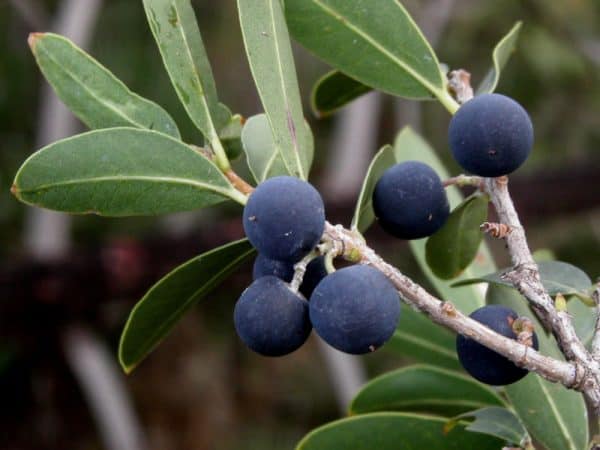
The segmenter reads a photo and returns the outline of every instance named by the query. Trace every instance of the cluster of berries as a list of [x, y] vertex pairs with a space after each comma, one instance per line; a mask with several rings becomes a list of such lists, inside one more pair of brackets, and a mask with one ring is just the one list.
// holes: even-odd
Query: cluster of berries
[[[376, 350], [390, 338], [397, 326], [400, 313], [399, 294], [389, 280], [375, 268], [358, 264], [328, 273], [322, 256], [316, 256], [308, 265], [298, 292], [291, 289], [289, 282], [293, 279], [297, 263], [316, 248], [323, 234], [325, 219], [323, 200], [317, 190], [307, 182], [288, 176], [270, 178], [259, 185], [249, 198], [243, 214], [243, 224], [247, 237], [259, 253], [254, 266], [254, 281], [242, 294], [235, 307], [234, 320], [237, 333], [249, 348], [265, 356], [280, 356], [294, 351], [306, 341], [313, 327], [326, 342], [338, 350], [353, 354], [362, 354]], [[449, 134], [450, 147], [457, 162], [468, 172], [485, 177], [495, 177], [505, 175], [517, 169], [529, 155], [533, 142], [533, 129], [528, 114], [516, 101], [498, 94], [485, 94], [474, 98], [461, 106], [450, 123]], [[378, 222], [386, 232], [401, 239], [417, 239], [429, 236], [441, 228], [451, 213], [443, 184], [435, 171], [426, 164], [416, 161], [407, 161], [393, 166], [384, 172], [374, 188], [372, 203]], [[496, 385], [512, 383], [528, 373], [502, 356], [464, 336], [457, 336], [457, 353], [464, 368], [474, 377], [483, 382]], [[507, 307], [490, 305], [475, 311], [471, 317], [507, 337], [517, 339], [517, 334], [511, 327], [518, 315]], [[533, 345], [537, 349], [537, 337], [533, 334]]]

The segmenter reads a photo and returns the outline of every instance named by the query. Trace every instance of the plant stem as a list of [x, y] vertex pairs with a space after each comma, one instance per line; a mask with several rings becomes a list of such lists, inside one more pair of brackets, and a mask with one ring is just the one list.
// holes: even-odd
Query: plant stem
[[460, 106], [459, 104], [452, 96], [447, 90], [442, 90], [434, 92], [434, 93], [440, 102], [450, 113], [450, 114], [454, 115]]

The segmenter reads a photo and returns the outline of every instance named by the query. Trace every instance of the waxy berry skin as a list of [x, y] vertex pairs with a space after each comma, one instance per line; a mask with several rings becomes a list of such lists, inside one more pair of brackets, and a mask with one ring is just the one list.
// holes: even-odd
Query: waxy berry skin
[[299, 348], [307, 339], [312, 329], [309, 317], [308, 302], [299, 295], [291, 291], [285, 282], [274, 276], [265, 276], [256, 280], [244, 291], [235, 305], [234, 314], [234, 322], [237, 333], [241, 339], [250, 349], [264, 356], [281, 356], [292, 352]]
[[243, 212], [243, 224], [245, 232], [249, 240], [259, 253], [271, 259], [295, 263], [312, 250], [319, 242], [323, 233], [325, 222], [325, 214], [323, 201], [318, 191], [307, 182], [290, 176], [278, 176], [267, 180], [260, 184], [249, 197]]
[[498, 94], [482, 94], [468, 101], [461, 106], [451, 120], [448, 133], [450, 146], [453, 156], [460, 166], [470, 173], [485, 177], [497, 177], [509, 174], [522, 165], [530, 154], [533, 144], [534, 137], [533, 126], [528, 114], [522, 106], [511, 98]]
[[362, 265], [355, 265], [340, 269], [326, 276], [317, 286], [311, 295], [309, 305], [311, 321], [316, 331], [328, 344], [341, 351], [352, 354], [362, 354], [372, 352], [384, 344], [395, 331], [400, 316], [400, 301], [398, 293], [389, 280], [379, 271], [373, 267]]
[[[456, 342], [456, 348], [460, 363], [467, 372], [477, 380], [490, 385], [505, 385], [513, 383], [521, 379], [528, 374], [528, 371], [517, 366], [507, 358], [467, 337], [458, 334]], [[518, 317], [515, 311], [502, 305], [488, 305], [478, 309], [471, 314], [471, 318], [485, 325], [503, 336], [517, 340], [517, 334], [513, 331], [512, 324]], [[538, 349], [538, 338], [533, 332], [533, 348]]]
[[407, 161], [393, 166], [386, 170], [376, 184], [372, 198], [374, 211], [379, 223], [386, 232], [398, 238], [410, 240], [429, 236], [441, 228], [446, 221], [450, 212], [446, 192], [438, 175], [430, 166], [418, 161]]

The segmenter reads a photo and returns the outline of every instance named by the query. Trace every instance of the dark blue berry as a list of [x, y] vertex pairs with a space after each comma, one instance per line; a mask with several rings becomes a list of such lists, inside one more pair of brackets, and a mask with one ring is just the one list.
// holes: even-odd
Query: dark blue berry
[[340, 269], [325, 277], [316, 287], [309, 301], [310, 318], [317, 333], [331, 346], [346, 353], [361, 354], [374, 351], [386, 342], [395, 331], [400, 313], [400, 302], [398, 293], [389, 280], [378, 270], [370, 266], [356, 265]]
[[328, 275], [324, 262], [324, 256], [319, 256], [311, 261], [307, 266], [302, 283], [299, 289], [302, 294], [308, 299], [310, 298], [313, 292], [316, 287], [324, 277]]
[[449, 128], [449, 144], [454, 157], [459, 164], [468, 172], [485, 177], [497, 177], [511, 173], [523, 164], [531, 152], [534, 137], [532, 124], [528, 114], [522, 106], [511, 98], [498, 94], [481, 94], [463, 104], [452, 118]]
[[[255, 260], [253, 271], [253, 279], [255, 280], [263, 276], [272, 275], [277, 277], [289, 283], [293, 278], [294, 272], [294, 263], [284, 262], [270, 259], [264, 256], [259, 254]], [[306, 268], [303, 280], [299, 289], [302, 294], [308, 299], [316, 286], [327, 274], [323, 256], [319, 256], [310, 261]]]
[[[467, 337], [458, 334], [456, 343], [457, 353], [461, 364], [467, 372], [477, 380], [490, 385], [505, 385], [513, 383], [527, 375], [528, 371], [517, 366], [507, 358]], [[513, 331], [512, 324], [518, 317], [515, 311], [502, 305], [489, 305], [480, 308], [473, 312], [470, 317], [506, 337], [516, 340], [517, 334]], [[533, 337], [533, 347], [538, 350], [538, 339], [534, 332]]]
[[435, 171], [426, 164], [416, 161], [407, 161], [393, 166], [385, 171], [376, 184], [373, 194], [373, 209], [383, 229], [392, 235], [404, 239], [416, 239], [428, 236], [436, 232], [446, 221], [449, 215], [449, 206], [445, 190], [439, 177]]
[[291, 282], [294, 274], [294, 263], [275, 260], [269, 258], [259, 253], [255, 260], [253, 268], [253, 281], [261, 277], [269, 275], [275, 276], [287, 282]]
[[297, 262], [314, 248], [320, 240], [324, 229], [325, 217], [323, 201], [319, 193], [313, 186], [306, 182], [290, 176], [279, 176], [267, 180], [260, 184], [250, 196], [243, 212], [243, 224], [247, 237], [255, 248], [266, 257], [280, 261]]
[[265, 276], [256, 280], [244, 291], [236, 304], [234, 311], [234, 321], [236, 330], [240, 338], [250, 349], [264, 356], [281, 356], [292, 352], [300, 347], [306, 340], [311, 332], [312, 326], [309, 319], [308, 302], [299, 295], [291, 291], [286, 283], [274, 276]]

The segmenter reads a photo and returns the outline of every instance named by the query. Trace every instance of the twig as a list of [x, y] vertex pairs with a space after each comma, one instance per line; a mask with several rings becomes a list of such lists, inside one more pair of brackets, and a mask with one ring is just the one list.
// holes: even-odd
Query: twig
[[593, 357], [596, 361], [600, 362], [600, 280], [596, 285], [596, 286], [592, 294], [592, 297], [596, 304], [596, 313], [597, 315], [594, 334], [591, 345], [591, 352]]
[[470, 73], [463, 69], [453, 70], [454, 71], [449, 72], [448, 77], [448, 87], [460, 105], [469, 100], [473, 97], [473, 90], [470, 84]]
[[442, 182], [443, 186], [446, 187], [453, 185], [460, 187], [465, 186], [473, 186], [478, 188], [483, 189], [484, 185], [484, 178], [477, 176], [469, 176], [461, 174], [455, 177], [452, 177]]

